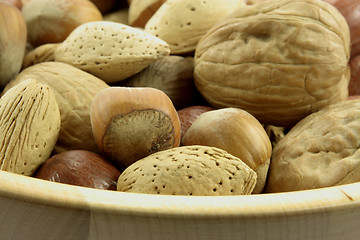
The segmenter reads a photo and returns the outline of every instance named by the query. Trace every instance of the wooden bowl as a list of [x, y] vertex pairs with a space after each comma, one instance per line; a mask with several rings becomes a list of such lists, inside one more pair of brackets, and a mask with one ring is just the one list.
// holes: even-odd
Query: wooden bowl
[[360, 235], [360, 183], [313, 190], [286, 193], [243, 196], [211, 197], [150, 195], [100, 190], [55, 183], [0, 171], [0, 234], [2, 240], [15, 239], [37, 240], [41, 239], [52, 240], [58, 239], [65, 240], [71, 239], [78, 240], [109, 240], [113, 239], [130, 240], [141, 240], [145, 239], [158, 240], [232, 240], [236, 239], [257, 240], [273, 239], [280, 240], [358, 239]]

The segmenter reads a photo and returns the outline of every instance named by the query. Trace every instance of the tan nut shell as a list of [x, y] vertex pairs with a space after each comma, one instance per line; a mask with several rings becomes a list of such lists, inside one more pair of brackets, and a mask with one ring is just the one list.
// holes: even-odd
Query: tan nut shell
[[164, 2], [161, 6], [148, 21], [145, 26], [145, 31], [154, 35], [160, 38], [168, 43], [171, 50], [171, 54], [181, 54], [193, 52], [199, 40], [209, 29], [211, 27], [221, 19], [233, 11], [238, 7], [245, 5], [244, 0], [209, 0], [205, 1], [201, 0], [172, 0]]
[[151, 64], [146, 68], [123, 82], [125, 86], [134, 87], [152, 87], [163, 91], [172, 101], [176, 109], [180, 109], [192, 105], [195, 100], [195, 91], [196, 91], [193, 78], [193, 74], [194, 68], [190, 61], [183, 57], [174, 55], [170, 55], [158, 60]]
[[185, 146], [192, 145], [203, 145], [215, 147], [222, 149], [240, 159], [257, 173], [257, 183], [254, 189], [254, 193], [261, 193], [265, 185], [272, 149], [270, 140], [265, 130], [255, 117], [247, 112], [237, 108], [222, 108], [224, 109], [212, 110], [201, 114], [193, 123], [182, 138], [181, 144]]
[[67, 63], [94, 75], [109, 83], [119, 81], [129, 77], [140, 71], [156, 60], [168, 55], [170, 51], [167, 43], [156, 37], [141, 30], [120, 23], [101, 21], [84, 24], [75, 29], [63, 43], [59, 46], [55, 52], [55, 60]]
[[4, 88], [4, 93], [11, 87], [30, 78], [35, 79], [41, 83], [50, 86], [54, 93], [61, 113], [61, 128], [58, 141], [55, 147], [55, 152], [61, 152], [67, 150], [86, 150], [98, 152], [98, 150], [92, 133], [90, 119], [90, 107], [95, 94], [101, 90], [108, 87], [106, 83], [92, 75], [78, 69], [68, 64], [56, 62], [44, 62], [29, 67], [25, 69], [12, 81]]
[[155, 152], [178, 146], [180, 145], [180, 121], [176, 111], [169, 97], [162, 91], [154, 88], [126, 87], [111, 87], [100, 91], [95, 97], [92, 103], [90, 116], [93, 133], [97, 144], [101, 152], [111, 161], [120, 167], [127, 167], [134, 162]]
[[59, 44], [60, 43], [48, 43], [50, 44], [45, 44], [35, 48], [27, 53], [24, 58], [22, 66], [24, 68], [34, 65], [38, 63], [50, 61], [54, 61], [55, 59], [54, 54], [55, 50]]
[[0, 169], [15, 173], [31, 176], [37, 169], [50, 155], [57, 140], [60, 128], [60, 116], [59, 109], [54, 94], [48, 86], [40, 84], [36, 80], [29, 79], [15, 86], [0, 98]]
[[14, 5], [8, 4], [4, 2], [0, 2], [0, 90], [14, 77], [20, 72], [22, 63], [25, 53], [26, 48], [27, 32], [26, 24], [21, 13]]
[[100, 11], [91, 1], [87, 0], [31, 0], [23, 6], [22, 11], [28, 30], [29, 41], [32, 45], [37, 46], [49, 43], [58, 43], [64, 41], [69, 34], [78, 26], [87, 22], [94, 21], [99, 21], [103, 19]]
[[360, 181], [360, 151], [359, 147], [360, 139], [360, 99], [348, 100], [335, 104], [329, 106], [317, 112], [310, 115], [302, 120], [289, 131], [278, 143], [274, 148], [269, 173], [266, 190], [268, 192], [281, 192], [302, 190], [326, 187]]
[[141, 193], [154, 194], [181, 195], [199, 195], [203, 196], [230, 195], [243, 195], [251, 193], [256, 183], [256, 173], [239, 159], [223, 150], [214, 147], [202, 146], [188, 146], [184, 147], [179, 147], [155, 153], [136, 162], [122, 172], [118, 180], [117, 190], [120, 191]]
[[136, 0], [132, 1], [129, 7], [129, 11], [128, 22], [131, 26], [144, 28], [146, 23], [159, 8], [163, 3], [167, 1], [168, 0]]
[[194, 73], [195, 83], [197, 87], [206, 100], [216, 107], [236, 107], [246, 110], [257, 118], [263, 123], [281, 126], [291, 126], [307, 115], [320, 109], [329, 104], [346, 99], [348, 92], [347, 88], [350, 76], [348, 64], [350, 47], [350, 40], [349, 29], [345, 19], [335, 8], [326, 2], [313, 0], [280, 0], [278, 1], [266, 1], [260, 4], [248, 5], [234, 11], [227, 19], [220, 22], [206, 33], [197, 46], [195, 54], [195, 69]]

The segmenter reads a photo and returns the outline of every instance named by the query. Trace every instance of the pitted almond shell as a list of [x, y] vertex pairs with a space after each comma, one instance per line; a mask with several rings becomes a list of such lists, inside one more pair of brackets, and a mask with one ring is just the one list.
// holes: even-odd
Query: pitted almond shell
[[162, 40], [154, 36], [139, 29], [131, 27], [127, 25], [119, 23], [102, 21], [98, 21], [84, 24], [75, 29], [69, 36], [55, 51], [55, 60], [61, 62], [67, 63], [92, 74], [109, 83], [123, 80], [139, 72], [158, 59], [170, 54], [170, 50], [168, 44]]
[[123, 171], [118, 180], [117, 191], [153, 194], [182, 195], [214, 196], [219, 195], [243, 195], [251, 193], [256, 183], [256, 173], [239, 159], [225, 151], [214, 147], [202, 146], [184, 146], [158, 152], [151, 155], [136, 162]]
[[3, 94], [11, 87], [30, 78], [35, 79], [39, 82], [50, 86], [54, 93], [61, 113], [61, 128], [59, 138], [54, 150], [58, 153], [67, 150], [86, 150], [99, 152], [92, 133], [90, 119], [90, 107], [95, 94], [102, 89], [109, 87], [105, 82], [99, 79], [94, 76], [65, 63], [53, 62], [44, 62], [29, 67], [20, 72], [16, 78], [5, 87]]
[[237, 108], [224, 108], [215, 110], [209, 111], [202, 114], [196, 119], [182, 138], [181, 144], [185, 146], [192, 145], [203, 145], [215, 147], [222, 149], [239, 158], [257, 173], [258, 181], [253, 193], [261, 193], [265, 185], [272, 149], [270, 140], [265, 130], [256, 118], [244, 110]]
[[56, 143], [60, 129], [60, 112], [54, 95], [50, 87], [39, 83], [35, 80], [29, 79], [8, 90], [0, 99], [0, 169], [6, 171], [24, 175], [31, 176], [38, 168], [50, 155]]
[[199, 40], [212, 26], [235, 9], [246, 4], [243, 0], [209, 0], [205, 1], [201, 0], [172, 0], [164, 2], [147, 22], [145, 26], [145, 31], [154, 35], [165, 41], [169, 44], [171, 50], [171, 54], [181, 54], [193, 52]]

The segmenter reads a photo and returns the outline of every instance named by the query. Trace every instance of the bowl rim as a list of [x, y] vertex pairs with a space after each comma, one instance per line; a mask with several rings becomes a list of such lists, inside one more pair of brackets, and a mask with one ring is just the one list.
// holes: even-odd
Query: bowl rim
[[238, 217], [277, 216], [293, 214], [304, 214], [352, 208], [360, 208], [360, 183], [355, 183], [317, 189], [289, 192], [231, 196], [184, 196], [160, 195], [120, 192], [108, 190], [102, 190], [59, 183], [49, 181], [7, 172], [0, 170], [0, 198], [6, 198], [10, 200], [57, 207], [69, 208], [94, 212], [105, 212], [117, 215], [154, 215], [163, 217], [176, 216], [181, 217], [185, 216], [204, 217]]

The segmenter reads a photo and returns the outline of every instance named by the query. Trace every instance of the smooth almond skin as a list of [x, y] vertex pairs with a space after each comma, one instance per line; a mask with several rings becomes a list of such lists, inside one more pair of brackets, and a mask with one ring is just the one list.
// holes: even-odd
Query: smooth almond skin
[[239, 158], [257, 173], [257, 185], [254, 190], [254, 193], [261, 193], [265, 185], [268, 170], [272, 151], [272, 147], [271, 142], [265, 130], [257, 119], [247, 112], [237, 108], [223, 108], [206, 112], [200, 115], [193, 123], [182, 138], [181, 145], [185, 146], [194, 145], [202, 145], [216, 147], [222, 149]]
[[26, 24], [22, 15], [18, 8], [14, 6], [4, 2], [0, 2], [0, 90], [13, 78], [20, 72], [23, 59], [25, 54], [27, 37], [27, 29]]
[[139, 29], [120, 23], [103, 21], [98, 21], [84, 24], [75, 29], [61, 45], [55, 50], [55, 60], [61, 62], [67, 63], [94, 75], [108, 83], [111, 83], [123, 80], [139, 72], [157, 60], [169, 55], [170, 51], [168, 44], [164, 41], [154, 36]]
[[36, 47], [43, 44], [52, 43], [58, 43], [64, 41], [71, 32], [77, 27], [85, 23], [93, 21], [99, 21], [103, 20], [102, 14], [99, 10], [91, 1], [85, 0], [31, 0], [22, 7], [22, 12], [28, 29], [29, 41], [32, 45]]
[[30, 78], [35, 79], [39, 82], [50, 86], [54, 93], [61, 113], [61, 128], [58, 140], [54, 148], [54, 152], [57, 153], [69, 150], [75, 150], [79, 149], [99, 152], [92, 132], [90, 120], [90, 110], [91, 104], [96, 93], [105, 88], [109, 87], [104, 81], [92, 75], [70, 65], [64, 63], [54, 62], [42, 62], [24, 69], [17, 75], [15, 79], [8, 83], [1, 94], [6, 93], [10, 88]]
[[120, 174], [120, 171], [104, 158], [100, 155], [86, 150], [72, 150], [53, 155], [53, 156], [45, 161], [37, 172], [35, 177], [40, 179], [79, 186], [108, 190], [116, 190], [117, 186], [117, 181]]
[[155, 153], [134, 163], [122, 172], [118, 180], [117, 191], [151, 194], [174, 195], [197, 196], [215, 196], [238, 195], [246, 195], [251, 193], [256, 183], [256, 173], [238, 158], [219, 148], [204, 146], [187, 146], [183, 147], [177, 147]]
[[28, 176], [32, 176], [41, 164], [48, 159], [51, 154], [57, 140], [59, 134], [61, 121], [60, 120], [60, 113], [53, 91], [47, 86], [39, 83], [35, 80], [29, 79], [8, 90], [0, 99], [0, 169], [6, 171]]
[[153, 88], [117, 87], [112, 87], [102, 90], [96, 94], [91, 107], [91, 125], [95, 140], [100, 150], [106, 158], [113, 162], [118, 167], [126, 167], [130, 165], [134, 162], [155, 152], [178, 146], [180, 145], [180, 122], [176, 111], [171, 101], [167, 95], [160, 90]]

